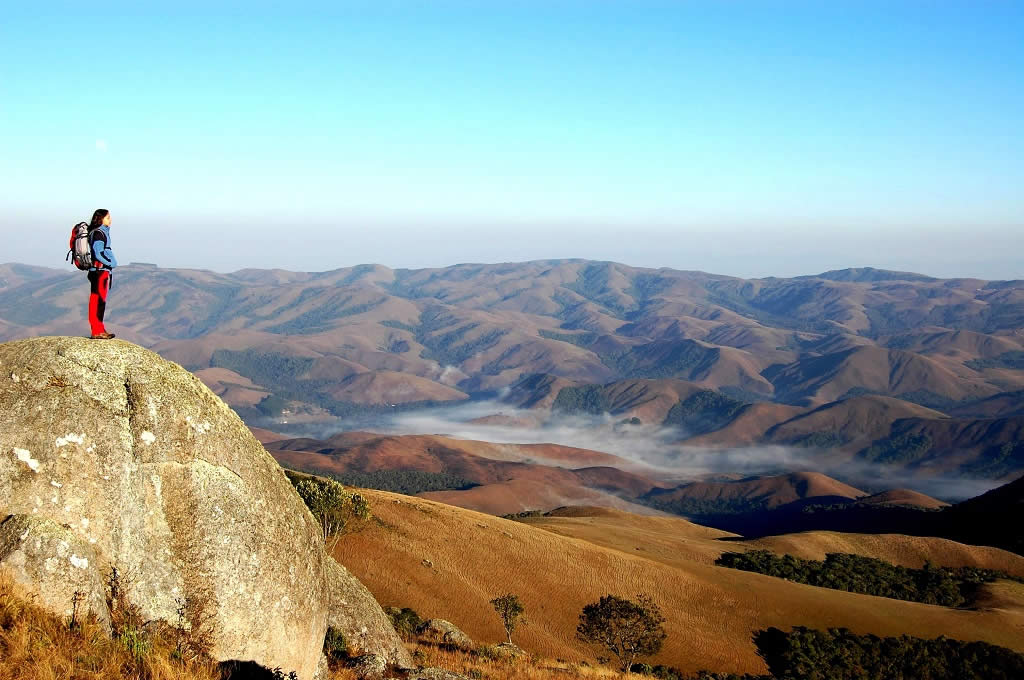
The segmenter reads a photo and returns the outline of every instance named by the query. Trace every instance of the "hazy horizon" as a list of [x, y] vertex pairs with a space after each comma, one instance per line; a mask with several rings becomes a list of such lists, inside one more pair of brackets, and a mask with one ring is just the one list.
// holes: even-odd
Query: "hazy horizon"
[[[590, 258], [574, 256], [555, 256], [518, 259], [469, 260], [417, 265], [405, 265], [393, 264], [386, 261], [355, 261], [333, 266], [314, 268], [275, 266], [261, 266], [252, 262], [235, 267], [215, 267], [183, 264], [171, 264], [138, 258], [120, 262], [120, 266], [136, 265], [153, 266], [164, 269], [196, 270], [228, 275], [246, 270], [277, 270], [313, 274], [369, 265], [386, 267], [395, 270], [443, 269], [460, 266], [483, 266], [552, 261], [573, 261], [606, 262], [643, 269], [668, 269], [678, 271], [693, 271], [711, 275], [733, 277], [743, 279], [792, 278], [813, 276], [832, 271], [851, 269], [873, 269], [918, 274], [937, 279], [975, 279], [991, 281], [1012, 281], [1024, 279], [1024, 272], [1014, 276], [986, 276], [970, 274], [945, 274], [935, 273], [935, 268], [922, 269], [862, 263], [789, 270], [785, 273], [778, 273], [767, 268], [755, 270], [762, 273], [744, 273], [711, 268], [673, 266], [661, 264], [645, 263], [613, 258]], [[37, 266], [74, 273], [75, 269], [44, 261], [31, 262], [18, 260], [0, 261], [0, 265], [22, 265]], [[1005, 271], [1020, 271], [1016, 261], [1008, 261]]]

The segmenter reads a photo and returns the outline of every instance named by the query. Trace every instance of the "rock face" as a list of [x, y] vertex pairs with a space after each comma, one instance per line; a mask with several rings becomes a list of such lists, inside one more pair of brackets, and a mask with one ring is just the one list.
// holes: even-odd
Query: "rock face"
[[327, 564], [329, 599], [327, 625], [342, 632], [350, 648], [382, 658], [386, 663], [402, 668], [415, 668], [411, 656], [386, 615], [367, 588], [343, 566], [332, 559]]
[[47, 587], [36, 592], [38, 604], [70, 620], [74, 613], [94, 612], [104, 626], [109, 629], [110, 621], [106, 606], [106, 594], [99, 573], [93, 567], [98, 560], [92, 546], [84, 542], [71, 530], [44, 518], [26, 515], [12, 515], [0, 524], [0, 561], [17, 582], [24, 584], [46, 583]]
[[186, 370], [130, 343], [72, 338], [41, 338], [0, 344], [0, 562], [45, 605], [62, 614], [70, 612], [72, 591], [83, 591], [90, 608], [104, 619], [101, 585], [112, 567], [133, 576], [127, 595], [147, 620], [177, 621], [178, 606], [185, 600], [201, 603], [216, 623], [214, 654], [219, 660], [242, 659], [312, 678], [320, 660], [328, 612], [327, 562], [317, 524], [272, 458], [253, 437], [235, 413]]

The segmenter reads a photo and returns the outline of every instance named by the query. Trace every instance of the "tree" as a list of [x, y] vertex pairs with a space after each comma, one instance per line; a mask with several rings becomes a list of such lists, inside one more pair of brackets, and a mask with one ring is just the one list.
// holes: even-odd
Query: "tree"
[[508, 638], [508, 642], [512, 643], [511, 634], [519, 623], [525, 624], [525, 620], [521, 619], [526, 609], [515, 594], [506, 594], [490, 601], [495, 610], [501, 618]]
[[311, 512], [320, 524], [325, 545], [329, 550], [333, 548], [344, 529], [354, 519], [364, 520], [370, 516], [370, 508], [364, 497], [359, 494], [346, 491], [341, 484], [333, 480], [317, 478], [300, 478], [296, 476], [289, 476], [296, 490]]
[[602, 646], [617, 656], [622, 672], [628, 672], [637, 657], [654, 655], [660, 650], [666, 635], [662, 625], [665, 620], [659, 608], [648, 595], [640, 595], [637, 602], [613, 595], [605, 595], [597, 602], [586, 605], [581, 612], [577, 629], [577, 638], [585, 642]]

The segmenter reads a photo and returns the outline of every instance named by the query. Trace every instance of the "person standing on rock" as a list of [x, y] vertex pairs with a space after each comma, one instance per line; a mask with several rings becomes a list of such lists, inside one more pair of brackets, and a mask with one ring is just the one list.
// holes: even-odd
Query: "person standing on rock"
[[93, 263], [89, 271], [90, 290], [88, 313], [92, 339], [113, 339], [115, 335], [106, 331], [103, 321], [107, 299], [112, 280], [112, 270], [118, 265], [112, 249], [110, 235], [111, 215], [107, 209], [98, 209], [94, 212], [88, 231]]

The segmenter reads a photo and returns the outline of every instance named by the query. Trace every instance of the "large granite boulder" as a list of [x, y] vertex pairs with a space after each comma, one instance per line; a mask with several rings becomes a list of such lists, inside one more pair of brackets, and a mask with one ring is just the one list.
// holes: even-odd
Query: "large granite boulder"
[[410, 654], [392, 625], [389, 618], [363, 584], [342, 565], [333, 560], [329, 560], [327, 566], [329, 597], [327, 621], [329, 627], [341, 631], [350, 648], [364, 654], [376, 655], [390, 665], [403, 669], [415, 668]]
[[54, 337], [0, 344], [0, 566], [38, 595], [40, 602], [65, 615], [70, 606], [69, 591], [83, 591], [91, 609], [102, 609], [96, 590], [113, 568], [132, 577], [127, 596], [146, 620], [177, 621], [177, 610], [185, 599], [204, 608], [215, 624], [214, 655], [218, 660], [243, 659], [312, 679], [320, 659], [331, 595], [320, 529], [274, 460], [255, 439], [234, 412], [189, 372], [149, 351], [126, 342]]

